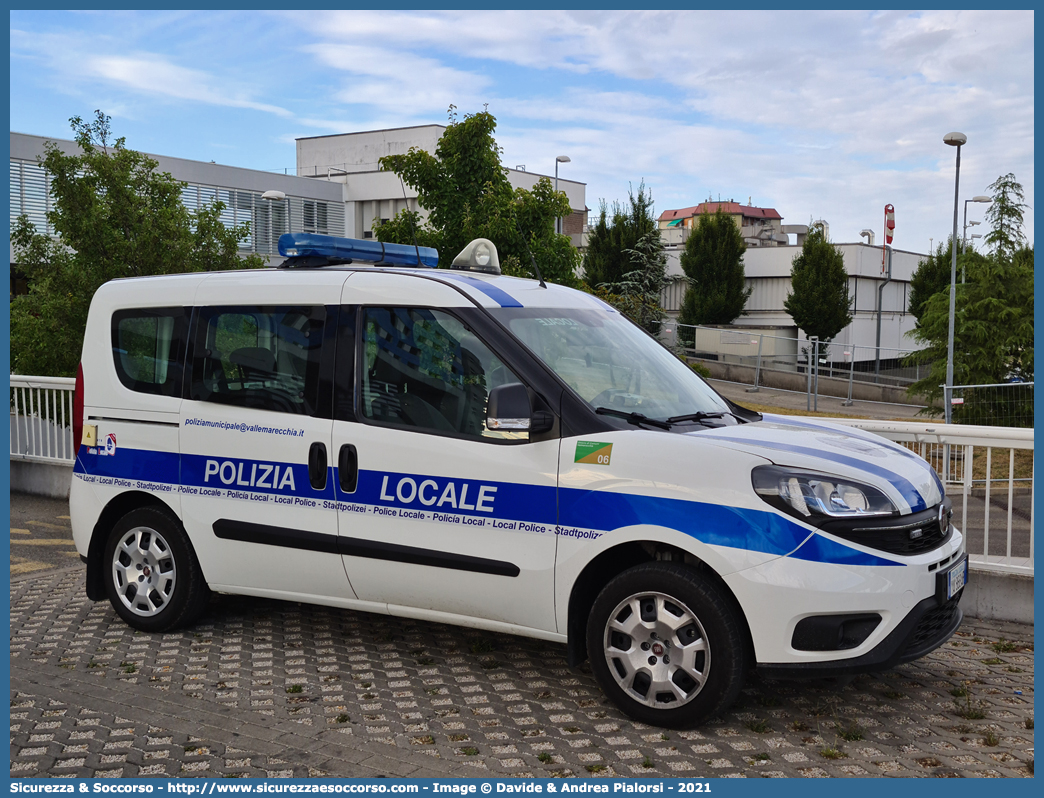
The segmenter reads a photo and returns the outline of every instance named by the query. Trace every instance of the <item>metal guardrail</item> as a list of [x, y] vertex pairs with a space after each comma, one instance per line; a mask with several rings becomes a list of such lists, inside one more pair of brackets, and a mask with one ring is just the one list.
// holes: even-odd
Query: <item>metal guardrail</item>
[[10, 375], [10, 442], [11, 459], [57, 464], [73, 465], [75, 453], [72, 427], [73, 417], [73, 394], [75, 382], [74, 378], [43, 377]]
[[[906, 446], [931, 463], [953, 496], [959, 490], [962, 502], [960, 527], [966, 536], [971, 561], [979, 568], [1033, 576], [1034, 568], [1033, 507], [1034, 429], [1016, 428], [835, 418], [835, 422], [872, 432]], [[72, 465], [75, 453], [72, 437], [73, 378], [37, 377], [11, 375], [11, 459]], [[969, 519], [978, 522], [980, 499], [982, 506], [982, 521], [969, 528]], [[998, 462], [993, 452], [1006, 452]], [[1000, 516], [990, 510], [999, 505]]]
[[958, 490], [961, 500], [961, 529], [965, 535], [971, 561], [977, 568], [1032, 576], [1034, 572], [1033, 508], [1034, 480], [1033, 429], [917, 422], [903, 422], [834, 418], [835, 422], [872, 432], [904, 445], [930, 462], [945, 484], [951, 497]]

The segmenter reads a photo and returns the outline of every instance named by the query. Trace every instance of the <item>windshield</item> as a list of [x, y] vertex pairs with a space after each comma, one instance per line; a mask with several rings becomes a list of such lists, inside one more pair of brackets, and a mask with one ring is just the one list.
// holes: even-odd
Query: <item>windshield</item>
[[639, 413], [649, 418], [662, 420], [697, 413], [729, 413], [729, 406], [683, 362], [619, 313], [585, 309], [499, 308], [491, 312], [522, 342], [593, 408], [609, 408], [627, 413]]

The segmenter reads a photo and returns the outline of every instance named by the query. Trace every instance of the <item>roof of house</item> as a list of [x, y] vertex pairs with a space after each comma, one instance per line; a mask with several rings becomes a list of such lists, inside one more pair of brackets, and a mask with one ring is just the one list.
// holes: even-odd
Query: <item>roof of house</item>
[[719, 202], [709, 201], [685, 208], [668, 210], [664, 211], [659, 217], [659, 221], [671, 221], [677, 219], [682, 219], [703, 214], [715, 213], [720, 208], [724, 213], [732, 215], [738, 214], [748, 218], [779, 219], [783, 218], [774, 208], [762, 208], [751, 206], [743, 206], [735, 202]]

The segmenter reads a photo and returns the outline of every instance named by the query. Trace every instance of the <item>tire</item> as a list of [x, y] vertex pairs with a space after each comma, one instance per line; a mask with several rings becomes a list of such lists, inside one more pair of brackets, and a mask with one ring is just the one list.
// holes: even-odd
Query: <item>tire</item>
[[130, 512], [121, 518], [113, 528], [106, 543], [102, 565], [107, 594], [114, 609], [131, 627], [148, 632], [162, 632], [191, 624], [204, 610], [209, 593], [195, 554], [181, 524], [166, 510], [155, 507], [143, 507]]
[[587, 645], [593, 672], [606, 694], [625, 714], [642, 723], [669, 728], [691, 728], [726, 710], [738, 696], [746, 668], [745, 624], [738, 609], [721, 588], [689, 568], [677, 564], [659, 562], [640, 565], [619, 574], [608, 583], [593, 603], [587, 627]]

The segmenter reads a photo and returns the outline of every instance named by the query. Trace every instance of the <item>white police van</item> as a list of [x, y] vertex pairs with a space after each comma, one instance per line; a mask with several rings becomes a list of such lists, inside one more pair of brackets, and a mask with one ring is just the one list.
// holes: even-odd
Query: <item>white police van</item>
[[296, 233], [280, 239], [285, 268], [126, 279], [105, 284], [92, 299], [77, 387], [79, 447], [70, 494], [76, 547], [87, 562], [87, 595], [108, 600], [128, 625], [154, 633], [189, 624], [202, 612], [210, 591], [301, 601], [523, 635], [567, 644], [572, 665], [587, 657], [606, 694], [626, 713], [645, 723], [688, 727], [722, 711], [734, 700], [751, 665], [774, 677], [839, 675], [886, 668], [924, 655], [946, 641], [958, 626], [968, 560], [940, 481], [926, 461], [879, 437], [829, 423], [758, 415], [721, 397], [680, 360], [609, 306], [577, 290], [501, 275], [495, 247], [481, 238], [468, 246], [449, 270], [435, 270], [435, 250]]

